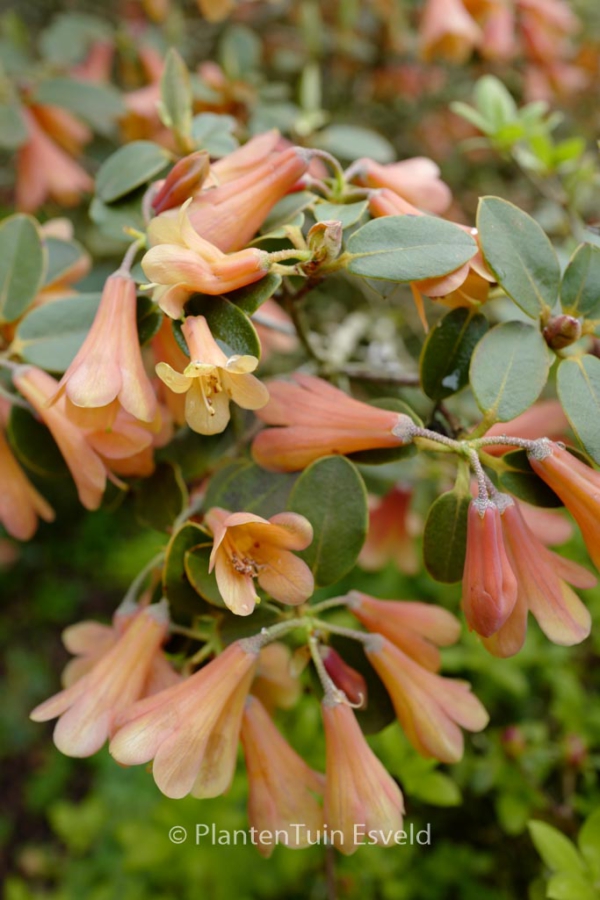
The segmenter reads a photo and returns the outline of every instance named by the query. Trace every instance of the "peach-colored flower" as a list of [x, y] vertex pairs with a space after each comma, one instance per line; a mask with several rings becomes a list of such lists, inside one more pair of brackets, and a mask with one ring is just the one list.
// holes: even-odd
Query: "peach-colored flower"
[[64, 393], [75, 406], [86, 408], [106, 407], [117, 398], [122, 407], [134, 417], [145, 422], [150, 422], [156, 417], [157, 401], [152, 385], [144, 369], [138, 337], [136, 318], [136, 284], [128, 273], [117, 271], [106, 280], [95, 319], [81, 347], [61, 379], [55, 395], [56, 400]]
[[510, 616], [517, 599], [517, 581], [510, 564], [504, 544], [501, 511], [493, 500], [483, 501], [477, 499], [471, 501], [468, 512], [466, 553], [462, 586], [462, 606], [469, 628], [485, 638], [497, 632]]
[[319, 651], [325, 669], [336, 688], [342, 691], [354, 708], [366, 708], [368, 701], [368, 691], [365, 679], [362, 674], [348, 664], [334, 648], [326, 645], [319, 646]]
[[529, 528], [540, 541], [547, 546], [553, 546], [563, 544], [572, 538], [574, 530], [573, 522], [560, 511], [532, 506], [520, 500], [519, 507], [522, 515]]
[[110, 81], [112, 65], [114, 54], [114, 47], [113, 43], [106, 40], [96, 40], [91, 45], [84, 61], [72, 69], [70, 73], [72, 77], [81, 80], [102, 84]]
[[569, 646], [580, 642], [586, 638], [590, 630], [590, 614], [568, 583], [580, 588], [591, 588], [596, 582], [595, 577], [583, 567], [552, 552], [540, 542], [526, 524], [516, 503], [506, 495], [497, 495], [496, 502], [502, 505], [502, 525], [504, 541], [511, 567], [517, 579], [517, 598], [513, 611], [504, 624], [496, 633], [482, 640], [488, 650], [496, 656], [505, 657], [516, 654], [523, 644], [526, 634], [528, 610], [535, 617], [546, 636], [554, 643]]
[[183, 372], [176, 371], [166, 362], [157, 363], [156, 372], [161, 379], [174, 393], [186, 393], [185, 418], [191, 429], [202, 434], [214, 434], [222, 432], [228, 424], [230, 416], [229, 406], [231, 399], [242, 408], [254, 410], [264, 406], [268, 401], [269, 396], [267, 388], [252, 374], [259, 362], [255, 357], [235, 355], [228, 358], [212, 336], [205, 318], [201, 316], [186, 317], [182, 330], [190, 351], [190, 361]]
[[38, 517], [48, 522], [53, 521], [55, 517], [53, 509], [35, 488], [21, 468], [13, 454], [1, 428], [0, 429], [0, 521], [10, 535], [21, 540], [29, 540], [34, 534], [38, 525]]
[[[241, 736], [248, 775], [249, 796], [248, 801], [248, 815], [251, 826], [258, 832], [257, 846], [260, 854], [268, 858], [274, 849], [273, 841], [261, 841], [260, 832], [282, 832], [281, 842], [292, 848], [301, 848], [307, 846], [310, 835], [314, 835], [323, 829], [323, 811], [314, 794], [323, 794], [324, 782], [323, 776], [311, 769], [283, 737], [260, 701], [252, 696], [248, 696], [242, 722]], [[291, 827], [301, 823], [302, 828]]]
[[452, 201], [451, 189], [440, 179], [440, 169], [433, 160], [423, 157], [416, 157], [386, 165], [382, 165], [364, 157], [351, 165], [354, 177], [360, 184], [373, 188], [387, 188], [409, 203], [433, 214], [441, 214], [446, 212]]
[[[175, 339], [172, 320], [164, 316], [161, 325], [157, 333], [153, 338], [151, 343], [155, 364], [166, 363], [172, 370], [182, 373], [190, 361]], [[177, 425], [182, 425], [186, 422], [185, 413], [186, 394], [177, 394], [167, 388], [166, 384], [157, 379], [158, 392], [160, 400], [165, 404], [170, 414]]]
[[197, 151], [180, 159], [174, 166], [164, 181], [155, 183], [156, 191], [152, 201], [152, 208], [157, 215], [166, 210], [180, 206], [192, 196], [204, 183], [209, 173], [210, 167], [210, 159], [207, 151]]
[[258, 652], [255, 645], [249, 640], [234, 642], [219, 656], [181, 683], [129, 706], [115, 722], [116, 732], [108, 749], [114, 758], [123, 765], [141, 765], [153, 760], [153, 776], [158, 787], [168, 797], [178, 799], [190, 794], [203, 797], [215, 796], [228, 788], [234, 773], [238, 740], [244, 703], [257, 665]]
[[[540, 401], [518, 416], [510, 421], [493, 425], [486, 433], [486, 437], [498, 437], [502, 436], [515, 437], [536, 440], [541, 433], [553, 439], [561, 439], [566, 435], [569, 425], [561, 404], [558, 400], [549, 399]], [[486, 451], [494, 455], [501, 455], [515, 450], [514, 446], [497, 444], [486, 446]]]
[[[326, 696], [322, 704], [322, 711], [326, 743], [326, 778], [324, 803], [325, 819], [334, 846], [345, 855], [352, 854], [371, 830], [378, 843], [385, 843], [385, 835], [402, 830], [404, 807], [402, 794], [395, 781], [369, 747], [350, 707]], [[362, 832], [362, 837], [354, 832], [357, 824]]]
[[425, 669], [388, 640], [379, 635], [373, 635], [365, 648], [366, 655], [382, 680], [389, 694], [401, 725], [408, 739], [422, 756], [435, 758], [448, 763], [457, 762], [463, 755], [463, 736], [460, 728], [475, 732], [482, 730], [487, 725], [488, 715], [480, 702], [471, 692], [470, 687], [466, 682], [445, 678]]
[[276, 149], [281, 136], [276, 128], [253, 137], [245, 144], [211, 164], [211, 174], [209, 183], [216, 187], [229, 182], [246, 174], [264, 163], [267, 158], [271, 158], [282, 151]]
[[359, 564], [368, 571], [377, 571], [392, 561], [402, 573], [415, 574], [419, 568], [419, 560], [416, 547], [414, 522], [411, 517], [410, 506], [413, 491], [395, 485], [384, 497], [370, 498], [369, 527], [367, 538], [359, 556]]
[[[148, 228], [148, 237], [152, 245], [142, 259], [141, 264], [145, 274], [156, 287], [155, 300], [164, 311], [173, 318], [179, 318], [190, 295], [195, 292], [213, 295], [224, 293], [253, 283], [265, 276], [270, 268], [269, 254], [256, 248], [250, 248], [227, 254], [195, 231], [188, 216], [192, 205], [187, 201], [179, 210], [168, 211], [152, 219]], [[175, 217], [169, 215], [176, 212]]]
[[495, 3], [483, 23], [483, 35], [479, 50], [483, 57], [490, 60], [505, 62], [513, 58], [517, 52], [517, 40], [515, 30], [515, 10], [510, 0], [503, 0]]
[[415, 601], [380, 600], [358, 591], [351, 591], [347, 596], [348, 607], [355, 617], [371, 632], [381, 634], [422, 666], [432, 671], [439, 670], [441, 663], [438, 647], [449, 646], [457, 641], [460, 633], [460, 622], [452, 613], [436, 605]]
[[596, 567], [600, 569], [600, 473], [583, 463], [558, 444], [545, 439], [536, 442], [536, 446], [528, 455], [530, 464], [536, 473], [550, 486], [563, 502], [576, 521], [581, 531], [589, 553]]
[[302, 689], [300, 681], [292, 666], [292, 656], [289, 646], [280, 642], [273, 642], [264, 647], [260, 652], [256, 676], [252, 686], [252, 694], [257, 697], [270, 712], [276, 707], [284, 709], [291, 709], [296, 704], [301, 694]]
[[439, 58], [458, 64], [465, 62], [481, 39], [481, 31], [460, 0], [427, 0], [420, 23], [419, 36], [421, 57], [426, 61]]
[[16, 208], [25, 212], [33, 212], [49, 198], [55, 200], [64, 206], [73, 206], [79, 202], [82, 194], [91, 192], [93, 188], [93, 180], [78, 163], [51, 139], [40, 124], [33, 111], [24, 108], [22, 112], [30, 138], [17, 152]]
[[304, 468], [317, 459], [327, 455], [344, 454], [370, 449], [398, 447], [410, 441], [410, 430], [413, 426], [412, 420], [406, 415], [375, 407], [356, 400], [319, 378], [295, 372], [294, 382], [274, 381], [269, 383], [270, 401], [257, 414], [262, 421], [270, 425], [282, 426], [262, 431], [253, 442], [252, 451], [255, 461], [265, 468], [276, 471], [293, 471]]
[[219, 590], [228, 608], [238, 615], [250, 615], [259, 599], [253, 580], [276, 600], [291, 605], [298, 605], [310, 597], [314, 589], [314, 580], [308, 565], [291, 552], [305, 549], [312, 542], [313, 530], [307, 519], [295, 513], [282, 512], [267, 520], [251, 513], [235, 513], [216, 507], [208, 511], [205, 517], [206, 524], [213, 534], [214, 542], [211, 554], [209, 572], [214, 569]]
[[142, 694], [156, 653], [167, 633], [169, 619], [166, 603], [162, 602], [141, 609], [129, 626], [110, 650], [103, 654], [94, 667], [64, 690], [35, 708], [31, 714], [32, 720], [40, 722], [59, 717], [54, 732], [54, 743], [65, 755], [80, 757], [90, 756], [100, 749], [111, 732], [116, 716], [131, 706]]

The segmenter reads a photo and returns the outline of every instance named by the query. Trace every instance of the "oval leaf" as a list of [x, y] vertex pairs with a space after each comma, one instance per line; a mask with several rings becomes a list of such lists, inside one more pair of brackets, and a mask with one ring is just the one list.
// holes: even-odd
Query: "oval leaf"
[[480, 409], [489, 416], [501, 421], [509, 421], [530, 407], [539, 396], [546, 383], [552, 357], [540, 333], [534, 326], [514, 321], [495, 326], [479, 343], [474, 353], [470, 368], [471, 385]]
[[43, 283], [46, 266], [46, 253], [38, 229], [37, 221], [29, 215], [18, 214], [7, 218], [0, 224], [0, 322], [13, 322], [21, 316], [35, 297]]
[[241, 511], [250, 512], [268, 518], [286, 509], [291, 490], [297, 479], [296, 475], [268, 472], [249, 460], [241, 460], [227, 466], [217, 473], [210, 481], [205, 498], [205, 508], [220, 507], [235, 512]]
[[468, 262], [477, 252], [477, 245], [472, 236], [453, 224], [431, 216], [413, 216], [406, 215], [384, 217], [372, 220], [353, 233], [348, 241], [347, 250], [351, 257], [347, 269], [358, 276], [395, 282], [405, 282], [418, 281], [448, 274]]
[[574, 845], [562, 832], [542, 821], [533, 820], [528, 823], [529, 831], [533, 842], [544, 863], [553, 871], [578, 872], [585, 873], [585, 863]]
[[538, 318], [545, 309], [550, 309], [556, 304], [560, 281], [560, 267], [555, 251], [546, 234], [536, 221], [511, 203], [496, 197], [482, 197], [479, 204], [477, 223], [481, 248], [486, 262], [507, 295], [530, 317]]
[[168, 462], [160, 462], [152, 475], [147, 478], [142, 479], [135, 493], [135, 499], [134, 503], [135, 513], [141, 523], [158, 531], [169, 531], [177, 518], [186, 506], [188, 501], [188, 492], [179, 468]]
[[191, 585], [202, 598], [213, 605], [222, 608], [226, 608], [218, 588], [214, 571], [210, 573], [208, 572], [213, 543], [204, 543], [196, 546], [187, 551], [184, 556], [184, 566], [187, 577]]
[[34, 98], [36, 103], [55, 105], [68, 110], [81, 117], [101, 133], [110, 133], [116, 120], [127, 112], [120, 94], [113, 86], [96, 84], [89, 81], [78, 81], [68, 77], [58, 77], [42, 80], [35, 89]]
[[7, 430], [8, 437], [18, 459], [29, 469], [36, 474], [45, 477], [60, 478], [69, 476], [69, 470], [57, 445], [49, 430], [36, 418], [25, 409], [15, 405], [11, 409]]
[[520, 449], [503, 454], [502, 461], [508, 468], [500, 473], [499, 480], [500, 488], [533, 505], [546, 508], [555, 508], [563, 505], [560, 499], [533, 470], [529, 463], [526, 451]]
[[189, 137], [191, 129], [193, 97], [188, 69], [180, 55], [172, 46], [166, 56], [165, 63], [160, 83], [161, 97], [159, 109], [163, 123], [180, 137]]
[[210, 609], [189, 582], [185, 570], [185, 554], [194, 547], [209, 540], [207, 533], [198, 525], [192, 522], [187, 522], [173, 534], [166, 549], [162, 578], [164, 594], [169, 601], [174, 619], [181, 617], [189, 620], [192, 616], [205, 613]]
[[27, 362], [53, 372], [61, 373], [65, 371], [82, 344], [94, 320], [100, 300], [100, 293], [91, 293], [57, 300], [32, 310], [18, 326], [11, 350]]
[[557, 377], [557, 388], [560, 401], [571, 426], [587, 452], [596, 462], [600, 464], [600, 359], [587, 355], [580, 358], [563, 360], [560, 364]]
[[155, 143], [148, 141], [135, 141], [122, 147], [109, 157], [101, 166], [96, 177], [96, 194], [103, 203], [112, 203], [154, 178], [166, 167], [170, 160], [169, 154]]
[[468, 384], [471, 357], [477, 344], [489, 328], [488, 320], [482, 314], [474, 314], [466, 308], [459, 308], [453, 310], [440, 320], [428, 336], [421, 355], [420, 366], [421, 383], [424, 391], [431, 400], [440, 401], [462, 389]]
[[596, 317], [600, 314], [600, 247], [582, 243], [577, 249], [571, 258], [564, 273], [561, 285], [561, 305], [565, 313], [575, 316]]
[[431, 576], [437, 581], [444, 583], [455, 583], [462, 579], [466, 551], [467, 517], [469, 505], [471, 499], [469, 495], [455, 489], [440, 496], [430, 507], [424, 531], [423, 546], [425, 567]]
[[313, 541], [307, 549], [299, 554], [310, 566], [319, 587], [336, 582], [353, 567], [366, 537], [368, 522], [367, 493], [364, 483], [355, 466], [343, 457], [332, 456], [315, 461], [301, 474], [291, 492], [288, 509], [303, 515], [311, 522], [314, 532]]

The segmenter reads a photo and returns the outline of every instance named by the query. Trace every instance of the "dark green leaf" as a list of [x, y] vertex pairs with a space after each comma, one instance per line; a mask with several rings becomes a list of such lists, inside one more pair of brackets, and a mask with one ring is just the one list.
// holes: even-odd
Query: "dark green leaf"
[[462, 579], [466, 551], [467, 517], [470, 500], [470, 496], [455, 489], [440, 496], [430, 508], [425, 526], [423, 544], [425, 566], [430, 575], [437, 581], [444, 583], [454, 583]]
[[489, 327], [487, 319], [483, 316], [465, 308], [459, 308], [451, 311], [432, 329], [423, 348], [420, 361], [421, 384], [425, 393], [434, 401], [440, 401], [462, 389], [469, 383], [469, 366], [474, 349]]
[[285, 473], [274, 473], [266, 471], [249, 460], [241, 460], [230, 464], [219, 471], [210, 481], [205, 498], [205, 508], [221, 507], [232, 512], [247, 511], [268, 518], [286, 509], [289, 495], [298, 476]]
[[477, 251], [477, 244], [470, 235], [452, 223], [430, 216], [404, 216], [388, 216], [372, 220], [353, 233], [347, 242], [347, 250], [351, 257], [347, 267], [349, 271], [358, 276], [395, 282], [412, 282], [445, 275], [459, 268], [471, 259]]
[[314, 535], [311, 545], [299, 554], [310, 566], [319, 587], [336, 582], [353, 567], [364, 542], [368, 525], [367, 495], [364, 483], [356, 467], [344, 457], [333, 456], [314, 461], [298, 478], [289, 497], [288, 509], [305, 516], [313, 525]]
[[273, 273], [268, 273], [265, 277], [254, 283], [243, 287], [222, 296], [243, 311], [246, 315], [251, 316], [266, 300], [270, 299], [280, 286], [282, 282], [281, 276]]
[[170, 161], [170, 155], [165, 149], [150, 141], [135, 141], [121, 147], [104, 162], [97, 173], [96, 182], [96, 189], [97, 197], [104, 203], [110, 204], [157, 177]]
[[37, 419], [26, 410], [14, 405], [11, 410], [7, 431], [11, 445], [20, 461], [30, 470], [38, 475], [55, 478], [67, 477], [70, 473], [60, 451], [48, 429]]
[[500, 472], [499, 483], [500, 488], [535, 506], [551, 508], [563, 506], [562, 501], [535, 473], [529, 463], [526, 451], [519, 449], [506, 454], [502, 458], [503, 463], [510, 466], [510, 470]]
[[168, 462], [160, 462], [152, 475], [141, 480], [135, 492], [135, 513], [141, 523], [158, 531], [169, 531], [180, 514], [186, 507], [188, 502], [188, 492], [179, 469]]
[[560, 363], [557, 378], [557, 388], [560, 401], [571, 426], [587, 452], [596, 462], [600, 464], [600, 359], [587, 355], [579, 358], [565, 359]]
[[43, 283], [47, 260], [47, 255], [41, 239], [36, 220], [29, 215], [17, 214], [5, 219], [0, 225], [0, 322], [13, 322], [21, 316], [35, 297]]
[[331, 640], [331, 644], [347, 663], [364, 677], [367, 689], [367, 705], [365, 709], [358, 709], [354, 711], [363, 732], [367, 734], [375, 734], [387, 727], [395, 720], [396, 715], [388, 693], [382, 681], [363, 651], [362, 645], [354, 640], [335, 635]]
[[273, 625], [279, 618], [278, 613], [271, 609], [265, 608], [258, 605], [250, 616], [240, 616], [225, 611], [219, 616], [217, 629], [220, 639], [226, 646], [238, 640], [255, 635], [263, 628]]
[[142, 346], [148, 343], [157, 333], [160, 328], [163, 318], [163, 314], [154, 302], [148, 296], [137, 296], [137, 325], [139, 342]]
[[226, 608], [218, 588], [214, 571], [209, 574], [209, 564], [213, 543], [204, 543], [192, 548], [185, 553], [184, 564], [187, 577], [191, 585], [201, 597], [211, 604], [221, 608]]
[[194, 547], [209, 540], [207, 533], [198, 525], [192, 522], [187, 522], [172, 535], [166, 550], [163, 572], [163, 591], [169, 601], [173, 615], [176, 620], [206, 613], [210, 609], [189, 582], [185, 570], [185, 554]]
[[564, 312], [570, 315], [594, 318], [600, 316], [600, 247], [588, 244], [581, 244], [573, 254], [564, 273], [561, 286], [561, 304]]
[[233, 429], [230, 425], [223, 433], [210, 436], [200, 435], [186, 427], [179, 429], [171, 441], [164, 447], [159, 449], [156, 455], [158, 460], [166, 460], [176, 463], [181, 469], [184, 479], [188, 481], [197, 479], [205, 475], [212, 469], [216, 468], [232, 445], [235, 439]]

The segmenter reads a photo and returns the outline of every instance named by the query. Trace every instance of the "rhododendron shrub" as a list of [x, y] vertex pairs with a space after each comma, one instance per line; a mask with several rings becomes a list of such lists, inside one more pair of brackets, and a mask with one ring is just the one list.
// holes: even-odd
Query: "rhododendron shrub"
[[[544, 659], [568, 660], [580, 644], [594, 658], [594, 593], [600, 559], [600, 253], [596, 223], [600, 171], [590, 135], [558, 137], [550, 104], [569, 96], [582, 105], [599, 67], [580, 34], [583, 23], [564, 0], [429, 0], [396, 18], [384, 3], [365, 11], [367, 43], [378, 28], [395, 52], [410, 47], [417, 55], [368, 75], [370, 97], [378, 104], [391, 85], [408, 101], [445, 91], [444, 105], [423, 114], [409, 151], [364, 128], [327, 122], [317, 52], [300, 77], [300, 106], [270, 101], [268, 76], [252, 71], [256, 34], [239, 23], [223, 33], [224, 49], [191, 72], [176, 48], [158, 50], [145, 16], [167, 37], [177, 16], [170, 4], [147, 2], [127, 13], [122, 36], [80, 21], [81, 58], [45, 65], [63, 39], [58, 25], [41, 42], [42, 59], [29, 59], [29, 80], [9, 60], [0, 110], [12, 158], [11, 208], [0, 222], [0, 520], [9, 548], [41, 547], [73, 517], [111, 516], [135, 533], [143, 559], [117, 610], [91, 608], [62, 635], [72, 658], [47, 697], [36, 695], [33, 722], [54, 721], [53, 744], [65, 757], [91, 757], [106, 748], [126, 778], [145, 765], [154, 790], [181, 803], [219, 798], [224, 807], [240, 773], [247, 773], [247, 826], [262, 833], [255, 847], [268, 859], [274, 850], [268, 831], [293, 850], [319, 843], [310, 834], [327, 833], [328, 857], [353, 855], [365, 841], [380, 851], [411, 826], [414, 798], [458, 802], [454, 776], [437, 770], [484, 751], [499, 727], [506, 758], [522, 753], [500, 697], [485, 681], [508, 685], [533, 645]], [[443, 141], [464, 136], [462, 166], [480, 171], [463, 191], [460, 178], [445, 177]], [[207, 21], [266, 14], [262, 5], [199, 3]], [[517, 170], [529, 187], [511, 194], [499, 172]], [[339, 37], [329, 11], [314, 8], [317, 24]], [[560, 547], [574, 533], [584, 548], [576, 561]], [[90, 598], [108, 573], [88, 571]], [[582, 845], [587, 879], [598, 859]], [[340, 50], [338, 78], [353, 66]], [[346, 38], [359, 25], [347, 9]], [[316, 39], [307, 14], [305, 40]], [[514, 61], [519, 76], [502, 81]]]

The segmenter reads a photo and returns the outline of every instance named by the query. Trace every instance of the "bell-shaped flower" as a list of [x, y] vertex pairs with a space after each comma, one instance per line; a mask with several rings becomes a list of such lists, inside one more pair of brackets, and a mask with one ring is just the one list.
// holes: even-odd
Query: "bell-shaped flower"
[[579, 460], [565, 449], [557, 444], [547, 440], [539, 440], [528, 455], [529, 461], [533, 469], [561, 499], [577, 523], [581, 531], [589, 553], [596, 567], [600, 569], [600, 473]]
[[367, 158], [361, 159], [352, 164], [353, 179], [365, 186], [373, 188], [387, 188], [409, 203], [427, 212], [440, 215], [447, 211], [452, 201], [451, 189], [440, 179], [440, 170], [436, 163], [425, 157], [415, 157], [400, 162], [383, 165]]
[[38, 517], [48, 522], [53, 521], [55, 517], [53, 509], [35, 488], [18, 463], [0, 427], [0, 522], [10, 535], [20, 540], [29, 540], [34, 534], [38, 525]]
[[55, 396], [56, 400], [64, 393], [75, 406], [86, 408], [106, 407], [117, 398], [125, 410], [141, 421], [150, 422], [154, 419], [157, 409], [156, 397], [151, 383], [144, 369], [138, 337], [136, 317], [136, 284], [127, 271], [117, 271], [106, 280], [95, 319], [81, 347], [61, 379]]
[[190, 794], [201, 797], [214, 796], [227, 789], [233, 776], [244, 702], [256, 669], [259, 649], [249, 640], [231, 643], [222, 654], [180, 683], [132, 705], [115, 721], [116, 731], [108, 750], [118, 762], [127, 766], [145, 764], [153, 760], [153, 777], [160, 790], [168, 797], [178, 799]]
[[153, 660], [167, 633], [169, 620], [166, 602], [142, 608], [113, 646], [102, 655], [94, 666], [64, 690], [35, 708], [30, 715], [33, 720], [39, 722], [59, 717], [54, 732], [54, 743], [67, 756], [84, 757], [92, 755], [102, 747], [111, 732], [116, 716], [131, 706], [143, 693]]
[[535, 617], [545, 635], [554, 643], [569, 646], [580, 642], [588, 636], [591, 624], [590, 613], [568, 584], [584, 589], [594, 586], [596, 578], [583, 567], [552, 552], [537, 539], [526, 523], [516, 503], [506, 495], [499, 495], [505, 508], [502, 512], [502, 527], [505, 544], [511, 567], [516, 577], [518, 587], [515, 607], [503, 626], [494, 634], [483, 640], [487, 649], [496, 656], [506, 657], [517, 653], [525, 640], [528, 610]]
[[[327, 696], [322, 703], [322, 712], [326, 743], [326, 779], [324, 803], [325, 819], [333, 845], [346, 856], [352, 854], [365, 839], [367, 834], [378, 843], [384, 843], [386, 835], [402, 830], [404, 807], [403, 796], [398, 786], [368, 745], [350, 706]], [[360, 826], [362, 841], [355, 827]]]
[[454, 644], [459, 638], [461, 627], [457, 618], [450, 612], [436, 605], [417, 601], [380, 600], [358, 591], [350, 591], [347, 597], [347, 605], [352, 614], [371, 632], [381, 634], [422, 666], [432, 671], [439, 670], [441, 663], [439, 648]]
[[265, 468], [276, 471], [293, 471], [302, 469], [321, 457], [336, 454], [347, 454], [362, 450], [397, 447], [410, 442], [413, 423], [408, 416], [372, 406], [356, 400], [319, 378], [295, 372], [293, 382], [273, 381], [269, 383], [270, 401], [256, 415], [268, 425], [280, 426], [262, 431], [253, 442], [252, 453], [256, 462]]
[[297, 703], [302, 691], [302, 687], [298, 675], [294, 669], [292, 654], [289, 647], [281, 642], [275, 641], [265, 646], [260, 652], [258, 666], [255, 679], [252, 686], [252, 694], [257, 697], [270, 712], [275, 708], [290, 709]]
[[243, 145], [220, 159], [211, 164], [211, 174], [212, 184], [217, 187], [242, 176], [264, 164], [266, 159], [270, 159], [282, 151], [277, 149], [281, 136], [277, 129], [272, 129], [266, 132], [256, 135]]
[[242, 722], [241, 735], [248, 777], [248, 817], [251, 825], [258, 833], [257, 847], [262, 856], [269, 857], [274, 849], [273, 841], [261, 841], [260, 832], [273, 834], [280, 831], [282, 843], [291, 848], [302, 848], [307, 846], [310, 837], [323, 832], [323, 810], [316, 796], [323, 794], [324, 784], [323, 776], [311, 769], [283, 737], [260, 701], [250, 695], [247, 699]]
[[466, 682], [445, 678], [424, 668], [389, 641], [380, 635], [373, 635], [365, 648], [366, 655], [386, 687], [400, 723], [408, 739], [421, 755], [434, 758], [447, 763], [457, 762], [462, 757], [464, 744], [461, 728], [474, 732], [482, 730], [488, 724], [488, 715], [478, 699], [471, 692], [470, 687]]
[[390, 562], [394, 563], [401, 572], [408, 574], [415, 574], [420, 566], [415, 539], [416, 530], [414, 518], [411, 514], [410, 507], [413, 491], [396, 485], [384, 497], [370, 498], [369, 525], [367, 537], [359, 556], [359, 563], [366, 571], [378, 571]]
[[161, 379], [174, 393], [185, 393], [185, 417], [190, 428], [198, 433], [208, 435], [222, 432], [228, 424], [230, 417], [229, 405], [232, 400], [244, 409], [258, 409], [268, 402], [268, 390], [252, 373], [258, 365], [258, 359], [249, 355], [228, 357], [213, 338], [205, 318], [201, 316], [186, 317], [182, 330], [190, 351], [190, 361], [183, 372], [176, 371], [166, 362], [157, 363], [156, 372]]
[[497, 632], [510, 616], [517, 599], [517, 580], [510, 564], [504, 542], [501, 511], [493, 500], [485, 501], [476, 499], [471, 501], [468, 513], [466, 551], [462, 587], [462, 606], [469, 628], [483, 637], [488, 637]]
[[419, 30], [420, 53], [424, 60], [442, 59], [458, 64], [465, 62], [482, 38], [482, 33], [476, 22], [467, 11], [461, 0], [428, 0], [422, 13]]
[[312, 542], [313, 530], [307, 519], [295, 513], [282, 512], [267, 520], [251, 513], [238, 512], [234, 513], [215, 507], [206, 512], [205, 523], [213, 534], [214, 542], [208, 571], [215, 571], [218, 588], [228, 608], [238, 615], [250, 615], [259, 599], [253, 580], [277, 601], [291, 605], [301, 604], [310, 597], [314, 589], [314, 579], [308, 565], [291, 552], [305, 549]]

